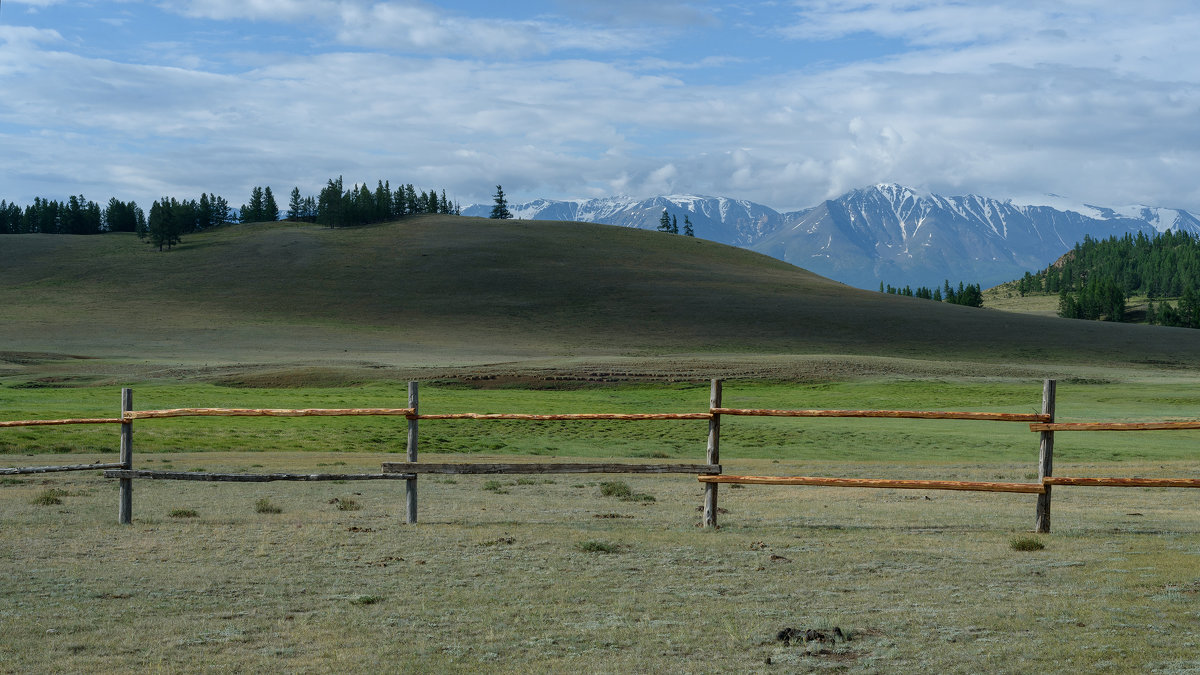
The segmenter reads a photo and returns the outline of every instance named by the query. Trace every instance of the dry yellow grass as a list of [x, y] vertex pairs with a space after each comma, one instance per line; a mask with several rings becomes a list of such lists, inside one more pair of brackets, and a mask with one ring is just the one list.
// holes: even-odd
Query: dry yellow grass
[[[759, 670], [865, 672], [1186, 672], [1200, 667], [1197, 652], [1200, 530], [1195, 517], [1200, 491], [1061, 489], [1055, 491], [1053, 529], [1042, 552], [1013, 551], [1010, 541], [1031, 529], [1034, 500], [1031, 496], [818, 488], [722, 487], [720, 531], [697, 529], [702, 487], [691, 477], [621, 477], [635, 492], [654, 495], [654, 502], [629, 502], [602, 495], [599, 476], [421, 478], [421, 524], [404, 525], [402, 482], [248, 485], [136, 480], [133, 526], [116, 525], [116, 483], [87, 472], [6, 480], [0, 487], [0, 574], [0, 669], [9, 672], [195, 671], [209, 669], [312, 672], [421, 671], [745, 672]], [[1021, 480], [1029, 466], [1001, 464], [850, 463], [741, 460], [726, 469], [738, 473]], [[215, 453], [156, 456], [141, 466], [256, 471], [302, 470], [371, 471], [390, 455]], [[1144, 476], [1194, 472], [1195, 463], [1178, 461], [1121, 467]], [[848, 638], [832, 642], [775, 639], [784, 628], [831, 632], [835, 626]], [[29, 498], [51, 487], [67, 492], [58, 506], [33, 506]], [[282, 508], [279, 514], [257, 514], [253, 504], [264, 497]], [[355, 499], [361, 510], [339, 511], [333, 499]], [[1096, 474], [1112, 467], [1076, 465], [1071, 472]], [[169, 515], [182, 507], [199, 515], [182, 521]], [[487, 480], [500, 480], [503, 490], [484, 489]]]

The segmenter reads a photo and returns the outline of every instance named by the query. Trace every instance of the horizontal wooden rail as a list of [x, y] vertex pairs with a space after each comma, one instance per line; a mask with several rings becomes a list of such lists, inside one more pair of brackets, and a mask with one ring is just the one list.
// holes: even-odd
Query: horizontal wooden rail
[[384, 473], [395, 472], [438, 474], [544, 474], [583, 473], [647, 473], [651, 474], [674, 473], [697, 474], [716, 474], [721, 472], [721, 466], [712, 464], [656, 464], [563, 462], [553, 463], [437, 463], [415, 462], [389, 462], [381, 464]]
[[424, 420], [454, 420], [461, 419], [484, 420], [518, 420], [541, 421], [600, 420], [707, 420], [713, 416], [709, 413], [655, 413], [633, 414], [605, 413], [526, 414], [522, 413], [448, 413], [446, 414], [422, 414], [411, 416], [411, 419]]
[[713, 408], [710, 413], [723, 415], [746, 416], [805, 417], [862, 418], [892, 418], [970, 420], [1013, 422], [1047, 422], [1051, 418], [1047, 415], [1037, 414], [981, 412], [876, 410], [792, 410]]
[[917, 480], [871, 479], [814, 477], [750, 476], [718, 475], [703, 476], [698, 477], [699, 481], [707, 483], [756, 484], [769, 485], [794, 485], [863, 488], [922, 489], [1042, 494], [1046, 491], [1041, 483], [1017, 483]]
[[237, 473], [181, 472], [150, 470], [118, 470], [105, 470], [105, 476], [109, 478], [140, 478], [174, 480], [233, 482], [311, 481], [391, 480], [414, 478], [412, 474], [304, 474], [282, 473], [258, 474]]
[[1131, 478], [1109, 477], [1072, 477], [1052, 476], [1043, 478], [1043, 483], [1047, 485], [1087, 486], [1110, 487], [1163, 487], [1200, 488], [1200, 479], [1162, 478]]
[[123, 464], [119, 463], [112, 463], [77, 465], [42, 466], [34, 467], [22, 467], [0, 468], [0, 475], [29, 474], [69, 471], [97, 470], [123, 468]]
[[329, 416], [409, 416], [414, 412], [412, 408], [350, 408], [336, 409], [332, 408], [288, 409], [213, 408], [183, 408], [177, 409], [131, 411], [124, 414], [125, 420], [204, 416], [256, 416], [279, 417]]
[[110, 424], [120, 424], [126, 421], [120, 418], [84, 418], [80, 419], [35, 420], [11, 421], [0, 421], [0, 428], [11, 427], [46, 426], [55, 425]]
[[1188, 421], [1186, 422], [1143, 422], [1121, 423], [1055, 423], [1031, 424], [1030, 429], [1035, 432], [1052, 431], [1135, 431], [1200, 429], [1200, 421]]

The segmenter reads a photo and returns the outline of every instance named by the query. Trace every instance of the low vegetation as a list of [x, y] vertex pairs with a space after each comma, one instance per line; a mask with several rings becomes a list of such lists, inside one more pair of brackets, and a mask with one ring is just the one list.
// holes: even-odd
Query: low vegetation
[[1010, 543], [1010, 547], [1015, 551], [1026, 551], [1024, 552], [1040, 551], [1045, 549], [1045, 545], [1040, 538], [1026, 536], [1014, 538]]
[[[703, 490], [692, 476], [638, 476], [625, 479], [633, 492], [653, 493], [656, 503], [629, 505], [565, 481], [524, 487], [519, 500], [479, 489], [486, 477], [460, 476], [454, 485], [421, 478], [420, 525], [404, 525], [403, 485], [389, 480], [354, 485], [359, 511], [341, 512], [327, 505], [344, 487], [324, 483], [218, 484], [144, 480], [135, 484], [133, 526], [117, 525], [115, 485], [93, 471], [0, 485], [0, 567], [6, 580], [0, 587], [0, 660], [13, 672], [187, 671], [199, 663], [217, 670], [373, 672], [381, 662], [404, 672], [525, 670], [535, 672], [610, 670], [632, 672], [826, 672], [1030, 672], [1043, 671], [1184, 672], [1193, 666], [1197, 649], [1196, 495], [1184, 490], [1055, 489], [1053, 534], [1040, 536], [1047, 548], [1032, 555], [1010, 547], [1032, 527], [1035, 499], [1028, 495], [752, 486], [720, 493], [721, 530], [698, 529]], [[1032, 461], [941, 461], [892, 455], [872, 461], [727, 460], [731, 472], [750, 474], [944, 477], [983, 480], [1020, 478]], [[368, 473], [393, 456], [382, 454], [209, 453], [205, 461], [215, 471], [310, 470], [317, 462], [347, 461], [347, 471]], [[1068, 464], [1062, 469], [1094, 475], [1188, 475], [1194, 460], [1157, 458]], [[32, 506], [28, 500], [46, 488], [68, 491], [69, 512]], [[255, 517], [244, 505], [256, 496], [289, 505], [286, 518]], [[175, 508], [203, 508], [205, 518], [183, 521], [162, 516]], [[168, 452], [158, 458], [185, 463], [189, 455]]]

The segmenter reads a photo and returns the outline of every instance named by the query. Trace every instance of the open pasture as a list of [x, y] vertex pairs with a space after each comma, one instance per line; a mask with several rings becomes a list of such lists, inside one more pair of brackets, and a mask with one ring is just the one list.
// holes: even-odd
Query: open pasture
[[[96, 472], [0, 478], [0, 555], [8, 581], [0, 592], [0, 661], [9, 672], [220, 669], [310, 671], [632, 671], [1031, 672], [1189, 672], [1199, 669], [1200, 491], [1058, 487], [1054, 494], [1054, 533], [1035, 537], [1044, 550], [1018, 551], [1015, 540], [1031, 538], [1035, 499], [1030, 495], [754, 486], [721, 488], [721, 530], [700, 529], [702, 485], [691, 476], [422, 476], [420, 524], [406, 526], [400, 482], [225, 484], [138, 480], [132, 526], [117, 526], [117, 484]], [[729, 418], [721, 429], [725, 473], [1021, 481], [1036, 479], [1037, 436], [1024, 425], [957, 421]], [[182, 471], [371, 473], [404, 449], [403, 419], [190, 419], [138, 421], [134, 467]], [[424, 421], [422, 460], [479, 461], [525, 455], [598, 459], [665, 456], [694, 462], [703, 459], [704, 422], [596, 422]], [[813, 383], [726, 382], [726, 406], [954, 409], [1034, 412], [1041, 392], [1037, 381], [896, 379]], [[593, 387], [543, 391], [423, 384], [422, 412], [687, 412], [705, 409], [708, 383]], [[1194, 432], [1058, 434], [1056, 474], [1163, 477], [1197, 475]], [[135, 386], [135, 407], [390, 405], [404, 402], [403, 385], [377, 383], [356, 388], [240, 389], [198, 384]], [[1059, 383], [1059, 420], [1175, 419], [1193, 416], [1200, 388], [1183, 380], [1098, 383]], [[3, 466], [108, 460], [116, 450], [114, 427], [7, 429]], [[110, 415], [118, 403], [116, 389], [4, 389], [6, 416]]]
[[[1031, 536], [1032, 496], [749, 486], [722, 490], [722, 529], [699, 529], [701, 485], [690, 477], [551, 476], [422, 478], [422, 523], [404, 525], [403, 488], [395, 482], [250, 485], [137, 481], [134, 525], [116, 525], [116, 482], [87, 473], [3, 479], [0, 488], [1, 553], [7, 579], [0, 592], [0, 659], [6, 672], [110, 672], [115, 670], [458, 671], [709, 672], [713, 671], [950, 672], [1188, 672], [1196, 669], [1200, 620], [1194, 600], [1200, 591], [1200, 493], [1187, 490], [1057, 489], [1054, 534], [1038, 536], [1044, 551], [1014, 551], [1013, 539]], [[987, 480], [1022, 472], [1025, 464], [795, 461], [727, 460], [729, 470], [745, 473], [879, 475]], [[145, 466], [238, 471], [372, 471], [392, 455], [329, 453], [223, 453], [158, 453]], [[1196, 467], [1178, 460], [1122, 464], [1122, 470], [1143, 475], [1176, 475]], [[786, 627], [832, 635], [836, 626], [844, 637], [832, 641], [776, 640]], [[623, 499], [604, 485], [615, 480], [652, 499]], [[58, 490], [60, 505], [33, 504], [47, 490]], [[261, 499], [281, 512], [258, 513]]]

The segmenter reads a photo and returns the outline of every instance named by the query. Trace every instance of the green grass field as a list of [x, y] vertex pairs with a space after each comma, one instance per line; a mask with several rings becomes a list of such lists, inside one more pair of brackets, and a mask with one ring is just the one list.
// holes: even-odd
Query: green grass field
[[[1043, 551], [1014, 551], [1033, 523], [1033, 496], [834, 488], [721, 487], [721, 530], [697, 528], [702, 489], [692, 477], [569, 476], [421, 478], [421, 523], [404, 525], [401, 482], [243, 485], [136, 480], [133, 526], [116, 525], [116, 485], [87, 472], [64, 476], [5, 479], [0, 485], [0, 552], [7, 578], [0, 590], [0, 661], [5, 672], [185, 672], [214, 669], [319, 672], [421, 671], [744, 672], [1189, 672], [1197, 669], [1198, 495], [1190, 491], [1056, 489], [1053, 534], [1040, 536]], [[829, 472], [874, 476], [992, 478], [1026, 471], [1027, 464], [965, 462], [931, 468], [894, 462], [730, 460], [729, 470], [757, 474]], [[144, 466], [276, 472], [304, 465], [318, 470], [371, 471], [391, 455], [329, 453], [165, 453]], [[1133, 473], [1157, 475], [1192, 471], [1195, 462], [1157, 461], [1122, 465]], [[844, 637], [833, 642], [778, 641], [784, 629], [831, 631], [836, 626]], [[617, 479], [654, 501], [625, 501], [605, 495], [600, 482]], [[52, 488], [61, 494], [59, 505], [35, 505], [34, 499]], [[256, 513], [263, 498], [281, 512]], [[362, 508], [338, 509], [348, 499]]]
[[[698, 529], [702, 487], [692, 476], [423, 476], [418, 526], [404, 525], [402, 482], [231, 484], [135, 480], [133, 526], [118, 526], [116, 482], [87, 472], [0, 478], [0, 672], [284, 671], [523, 672], [1197, 672], [1200, 491], [1056, 487], [1052, 533], [1036, 537], [1044, 550], [1015, 550], [1033, 526], [1034, 498], [1028, 495], [752, 486], [721, 489], [720, 531]], [[725, 377], [724, 404], [731, 407], [1039, 411], [1042, 379], [1057, 378], [1059, 421], [1195, 419], [1200, 408], [1200, 342], [1195, 331], [1077, 321], [951, 306], [852, 289], [757, 254], [683, 237], [594, 225], [422, 217], [382, 226], [335, 231], [295, 224], [235, 226], [188, 237], [179, 249], [160, 254], [132, 237], [8, 236], [0, 244], [0, 420], [117, 416], [121, 386], [134, 388], [134, 407], [405, 407], [407, 379], [421, 381], [421, 412], [698, 412], [708, 409], [708, 378]], [[987, 422], [726, 417], [721, 430], [725, 473], [1033, 482], [1039, 438], [1024, 425]], [[134, 423], [135, 469], [331, 473], [374, 472], [406, 449], [403, 418], [182, 418]], [[707, 422], [549, 422], [421, 421], [421, 458], [431, 461], [590, 459], [703, 462]], [[1199, 468], [1195, 432], [1103, 433], [1058, 433], [1056, 475], [1193, 477]], [[0, 428], [0, 467], [116, 461], [117, 426]], [[786, 628], [815, 638], [776, 639]]]

